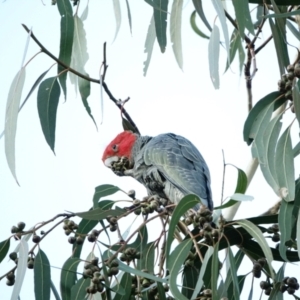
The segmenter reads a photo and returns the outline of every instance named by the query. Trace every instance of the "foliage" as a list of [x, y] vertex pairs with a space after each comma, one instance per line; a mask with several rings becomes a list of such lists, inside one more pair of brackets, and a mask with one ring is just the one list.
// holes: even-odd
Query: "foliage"
[[[295, 180], [294, 161], [300, 151], [299, 140], [293, 149], [290, 128], [300, 124], [300, 56], [291, 64], [288, 52], [287, 30], [300, 40], [298, 24], [299, 12], [296, 1], [245, 1], [232, 0], [234, 17], [223, 7], [221, 0], [212, 0], [218, 20], [212, 24], [208, 22], [201, 0], [193, 0], [193, 11], [190, 18], [191, 28], [202, 38], [208, 39], [210, 76], [215, 89], [220, 85], [220, 49], [224, 48], [227, 54], [226, 72], [237, 55], [240, 61], [240, 73], [244, 71], [250, 111], [244, 125], [244, 141], [251, 146], [252, 155], [258, 162], [266, 181], [282, 200], [279, 213], [256, 217], [246, 220], [223, 220], [221, 209], [249, 199], [245, 194], [248, 184], [247, 174], [237, 168], [238, 178], [235, 192], [229, 201], [215, 208], [214, 215], [203, 206], [198, 212], [186, 213], [202, 200], [193, 195], [186, 196], [175, 208], [154, 197], [148, 197], [142, 200], [135, 199], [134, 193], [128, 195], [133, 203], [128, 207], [118, 207], [115, 202], [103, 198], [121, 190], [111, 184], [96, 187], [91, 209], [84, 212], [60, 214], [27, 230], [22, 222], [12, 228], [12, 235], [0, 243], [0, 263], [8, 255], [15, 265], [1, 276], [0, 280], [6, 278], [8, 285], [13, 285], [12, 299], [18, 299], [27, 269], [33, 269], [36, 299], [50, 299], [51, 290], [56, 299], [85, 299], [87, 293], [91, 299], [174, 299], [219, 299], [223, 297], [237, 300], [243, 290], [246, 276], [260, 278], [263, 272], [267, 279], [261, 282], [261, 287], [270, 299], [281, 299], [284, 292], [292, 294], [300, 288], [296, 278], [284, 276], [286, 262], [299, 262], [300, 250], [300, 183], [299, 179]], [[105, 47], [101, 78], [90, 78], [84, 67], [88, 59], [84, 21], [87, 17], [87, 8], [79, 18], [76, 7], [80, 2], [73, 0], [74, 9], [69, 0], [56, 0], [56, 4], [61, 18], [60, 48], [57, 57], [49, 52], [27, 27], [23, 25], [28, 34], [28, 39], [33, 39], [43, 52], [57, 63], [57, 75], [44, 79], [50, 68], [39, 76], [22, 104], [20, 103], [27, 64], [23, 63], [11, 85], [7, 101], [6, 121], [4, 133], [6, 158], [13, 176], [17, 182], [15, 163], [15, 142], [18, 114], [34, 90], [38, 88], [38, 112], [44, 136], [51, 150], [55, 153], [55, 140], [57, 107], [61, 95], [67, 98], [67, 73], [71, 74], [70, 79], [78, 88], [84, 107], [92, 121], [96, 124], [88, 103], [92, 83], [100, 84], [109, 97], [121, 111], [123, 128], [139, 133], [137, 127], [124, 107], [127, 100], [120, 101], [113, 96], [105, 81], [107, 67]], [[145, 43], [147, 58], [144, 65], [144, 74], [146, 75], [155, 41], [159, 44], [161, 52], [165, 51], [168, 41], [168, 26], [175, 59], [181, 69], [183, 65], [181, 30], [183, 0], [173, 0], [172, 5], [167, 1], [147, 1], [144, 5], [149, 5], [153, 12]], [[260, 100], [252, 107], [252, 80], [256, 72], [256, 57], [273, 38], [278, 60], [278, 66], [282, 76], [278, 83], [278, 91], [271, 92]], [[60, 295], [51, 280], [51, 264], [43, 247], [43, 239], [49, 236], [53, 229], [62, 224], [72, 248], [72, 256], [67, 258], [61, 269]], [[120, 27], [121, 13], [119, 0], [113, 0], [116, 23], [116, 38]], [[148, 229], [158, 219], [161, 225], [155, 240], [148, 240]], [[295, 114], [295, 120], [281, 132], [283, 112]], [[240, 274], [240, 265], [245, 258], [253, 261], [253, 267], [247, 274]], [[135, 215], [140, 216], [125, 230], [119, 225], [122, 220]], [[260, 34], [269, 25], [271, 36], [257, 46]], [[92, 242], [92, 250], [87, 258], [82, 258], [82, 246]], [[17, 249], [9, 254], [10, 242], [13, 238], [20, 241]], [[39, 236], [36, 232], [54, 220], [56, 224]], [[224, 271], [221, 251], [226, 249], [225, 259], [232, 267]], [[129, 1], [125, 2], [131, 30], [131, 15]], [[277, 271], [272, 264], [274, 260], [282, 263], [282, 267]], [[30, 249], [28, 242], [32, 235], [33, 245]], [[78, 225], [74, 220], [75, 216], [81, 218]], [[249, 299], [254, 288], [252, 280]], [[201, 26], [196, 25], [199, 18]], [[224, 169], [230, 165], [224, 163]]]

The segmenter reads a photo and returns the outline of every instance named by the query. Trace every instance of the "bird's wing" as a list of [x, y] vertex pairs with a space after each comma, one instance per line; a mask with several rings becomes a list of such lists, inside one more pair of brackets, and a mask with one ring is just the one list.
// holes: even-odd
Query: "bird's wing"
[[151, 139], [146, 145], [144, 149], [144, 161], [146, 165], [156, 167], [163, 177], [170, 182], [184, 194], [195, 194], [204, 200], [206, 200], [208, 208], [212, 209], [213, 207], [210, 185], [210, 175], [209, 170], [202, 156], [195, 146], [189, 141], [183, 137], [172, 134], [162, 134]]

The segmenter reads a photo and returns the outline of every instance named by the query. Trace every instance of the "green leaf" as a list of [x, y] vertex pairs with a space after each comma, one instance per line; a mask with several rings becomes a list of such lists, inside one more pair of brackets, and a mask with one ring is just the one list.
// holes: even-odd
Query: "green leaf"
[[113, 42], [114, 42], [118, 34], [120, 28], [121, 22], [121, 11], [120, 4], [119, 0], [113, 0], [114, 13], [116, 22], [116, 27], [115, 36]]
[[295, 200], [295, 178], [294, 163], [292, 147], [291, 139], [290, 134], [290, 127], [288, 127], [279, 139], [276, 149], [275, 159], [276, 161], [276, 174], [278, 179], [279, 187], [280, 187], [279, 194], [288, 202]]
[[[228, 258], [229, 264], [226, 278], [224, 286], [224, 290], [229, 292], [223, 296], [225, 296], [227, 294], [228, 297], [233, 299], [234, 289], [233, 279], [231, 273], [231, 258], [229, 261], [229, 255]], [[239, 250], [236, 254], [234, 258], [234, 268], [238, 271], [239, 268], [245, 255], [244, 252], [241, 251], [243, 250]], [[238, 277], [238, 282], [240, 282], [239, 279]], [[231, 290], [229, 291], [229, 290], [231, 286]], [[242, 290], [240, 287], [240, 291]], [[229, 296], [232, 295], [232, 297]], [[231, 249], [230, 247], [229, 249]], [[236, 274], [237, 276], [237, 273]]]
[[297, 227], [296, 225], [297, 230], [296, 234], [297, 244], [298, 255], [300, 259], [300, 210], [298, 211], [297, 222]]
[[225, 72], [227, 71], [233, 61], [239, 47], [239, 43], [241, 43], [241, 38], [239, 33], [237, 29], [234, 29], [231, 36], [230, 41], [230, 45], [229, 60], [226, 61], [226, 65]]
[[2, 241], [0, 244], [0, 264], [2, 261], [6, 256], [9, 250], [10, 244], [10, 239], [9, 239]]
[[277, 101], [281, 95], [280, 94], [279, 92], [272, 92], [261, 99], [257, 102], [250, 112], [245, 122], [243, 131], [244, 141], [249, 145], [251, 144], [257, 132], [252, 129], [256, 127], [255, 123], [258, 121], [258, 117], [261, 111], [271, 103]]
[[[71, 58], [73, 42], [74, 32], [74, 20], [72, 15], [73, 13], [72, 7], [69, 0], [57, 0], [57, 5], [59, 12], [61, 16], [61, 30], [60, 43], [59, 60], [63, 62], [69, 66], [71, 62]], [[67, 70], [64, 67], [58, 64], [58, 68], [59, 80], [63, 90], [65, 98], [66, 100], [67, 90], [66, 85], [67, 75], [66, 71], [60, 74], [63, 70]]]
[[71, 290], [74, 285], [75, 285], [77, 278], [76, 273], [78, 264], [82, 261], [80, 259], [71, 257], [67, 259], [65, 263], [63, 264], [61, 273], [60, 282], [60, 288], [61, 292], [62, 300], [73, 300], [71, 296]]
[[130, 294], [131, 290], [132, 278], [130, 274], [128, 273], [124, 273], [120, 281], [120, 283], [116, 288], [119, 286], [122, 287], [122, 288], [124, 291], [123, 295], [117, 293], [113, 299], [114, 300], [125, 300], [129, 299], [128, 296]]
[[[84, 28], [83, 21], [75, 13], [74, 18], [74, 33], [72, 53], [71, 63], [71, 67], [79, 72], [84, 75], [89, 76], [85, 70], [85, 65], [88, 61], [89, 57], [87, 50], [87, 46], [86, 35]], [[90, 82], [70, 72], [69, 76], [72, 83], [75, 84], [75, 90], [78, 85], [82, 101], [85, 108], [88, 114], [93, 121], [96, 127], [97, 127], [96, 123], [90, 109], [87, 99], [90, 95]]]
[[240, 40], [242, 39], [238, 40], [238, 44], [239, 60], [239, 65], [240, 77], [242, 73], [244, 68], [245, 57], [246, 57], [243, 45], [242, 44], [242, 40]]
[[183, 0], [174, 0], [172, 6], [170, 20], [170, 33], [173, 51], [177, 62], [179, 67], [183, 70], [182, 44], [181, 35], [182, 11], [183, 1]]
[[34, 288], [36, 300], [37, 299], [43, 300], [50, 299], [50, 290], [51, 280], [50, 267], [50, 263], [45, 253], [40, 249], [39, 250], [34, 261]]
[[214, 252], [214, 248], [212, 246], [208, 246], [208, 248], [205, 254], [201, 267], [198, 279], [192, 296], [191, 299], [195, 299], [203, 286], [204, 283], [203, 280], [204, 275], [207, 269], [208, 263], [210, 259]]
[[167, 282], [167, 280], [157, 276], [155, 276], [151, 274], [143, 272], [137, 269], [131, 267], [121, 262], [119, 262], [119, 270], [123, 271], [127, 273], [131, 273], [137, 276], [138, 276], [142, 277], [147, 278], [154, 281], [154, 282], [158, 282], [165, 283]]
[[[236, 168], [238, 172], [237, 182], [235, 192], [235, 194], [244, 194], [247, 188], [248, 184], [247, 176], [246, 175], [244, 171], [240, 169], [233, 165], [230, 165]], [[214, 210], [219, 209], [223, 209], [232, 206], [237, 203], [237, 201], [232, 199], [229, 200], [229, 201], [222, 205], [217, 207], [214, 207]]]
[[294, 87], [293, 92], [293, 101], [296, 117], [298, 121], [300, 127], [300, 81], [299, 79]]
[[294, 158], [300, 154], [300, 142], [296, 143], [298, 144], [293, 148], [293, 154]]
[[234, 299], [238, 299], [240, 294], [239, 283], [238, 279], [237, 274], [238, 269], [235, 263], [235, 259], [232, 252], [231, 247], [228, 247], [228, 253], [230, 265], [229, 271], [231, 275], [232, 283], [233, 287], [233, 291]]
[[219, 50], [220, 36], [219, 29], [217, 25], [214, 25], [209, 42], [208, 48], [210, 76], [215, 89], [219, 89], [219, 58], [220, 48]]
[[120, 191], [119, 187], [112, 185], [108, 184], [104, 184], [104, 185], [97, 186], [94, 193], [93, 200], [94, 208], [98, 207], [98, 202], [100, 199], [101, 198], [111, 195], [119, 191]]
[[237, 19], [237, 22], [239, 30], [241, 36], [245, 36], [243, 35], [246, 27], [253, 36], [255, 34], [254, 29], [254, 27], [251, 18], [248, 1], [244, 0], [232, 0], [235, 12], [235, 15]]
[[51, 67], [40, 75], [34, 83], [26, 97], [23, 101], [21, 105], [20, 104], [19, 113], [23, 107], [33, 92], [42, 80], [44, 77], [52, 67], [51, 65]]
[[300, 40], [300, 34], [299, 29], [298, 29], [288, 20], [286, 20], [287, 29], [288, 27], [289, 29], [294, 36], [298, 39], [299, 42]]
[[273, 269], [271, 264], [273, 260], [273, 256], [269, 246], [268, 245], [265, 238], [262, 233], [258, 228], [257, 226], [247, 220], [238, 220], [240, 221], [235, 221], [236, 224], [240, 225], [257, 241], [261, 248], [268, 263], [271, 272], [271, 276], [274, 280], [274, 274]]
[[212, 295], [212, 299], [219, 299], [218, 291], [217, 286], [218, 288], [219, 267], [219, 255], [218, 257], [219, 251], [219, 242], [217, 242], [214, 246], [214, 252], [212, 257], [211, 274], [211, 285]]
[[[244, 284], [246, 277], [246, 275], [241, 275], [237, 276], [237, 281], [239, 288], [240, 291], [244, 290], [243, 289]], [[227, 300], [234, 300], [239, 299], [239, 297], [237, 298], [234, 297], [233, 283], [231, 280], [231, 283], [228, 288], [228, 295], [232, 295], [232, 297], [228, 296], [229, 299]]]
[[251, 201], [255, 198], [252, 196], [238, 193], [236, 193], [232, 195], [231, 198], [232, 200], [239, 201]]
[[276, 194], [278, 194], [279, 187], [278, 182], [276, 175], [275, 168], [275, 150], [278, 136], [280, 131], [281, 125], [280, 119], [282, 115], [276, 117], [270, 122], [274, 108], [274, 103], [270, 103], [269, 105], [262, 110], [258, 117], [253, 130], [256, 134], [252, 148], [253, 157], [257, 157], [260, 165], [261, 170], [268, 184], [272, 187]]
[[282, 125], [281, 121], [282, 113], [273, 119], [269, 123], [265, 130], [263, 135], [263, 139], [264, 149], [263, 158], [260, 162], [260, 167], [265, 178], [268, 183], [273, 189], [276, 194], [278, 194], [279, 186], [276, 174], [276, 168], [275, 151], [277, 142]]
[[52, 77], [43, 81], [40, 85], [38, 91], [37, 100], [38, 112], [43, 133], [46, 140], [51, 149], [54, 153], [55, 141], [56, 116], [60, 93], [60, 89], [59, 85], [57, 81], [57, 77]]
[[202, 0], [192, 0], [195, 8], [199, 16], [204, 24], [205, 24], [209, 31], [212, 31], [212, 29], [209, 23], [206, 18], [205, 14], [203, 10], [202, 4]]
[[166, 247], [166, 252], [165, 257], [166, 255], [166, 264], [169, 265], [169, 255], [171, 247], [171, 245], [174, 239], [174, 233], [177, 225], [180, 219], [180, 217], [184, 215], [184, 213], [195, 206], [200, 203], [200, 199], [195, 195], [185, 195], [176, 206], [173, 212], [169, 227], [169, 230], [167, 238]]
[[76, 300], [81, 300], [85, 299], [87, 295], [86, 288], [90, 286], [91, 282], [91, 280], [90, 278], [84, 279], [85, 278], [80, 278], [76, 283], [76, 284], [71, 287], [71, 298], [69, 299]]
[[115, 209], [109, 210], [103, 210], [102, 208], [98, 208], [90, 211], [74, 213], [76, 215], [84, 219], [91, 220], [98, 220], [96, 221], [102, 220], [108, 217], [109, 215], [114, 216], [119, 216], [125, 213], [127, 211], [116, 206], [116, 208]]
[[168, 4], [168, 0], [153, 0], [154, 17], [156, 36], [162, 53], [164, 53], [166, 48], [167, 42], [166, 32], [167, 28], [167, 16]]
[[166, 300], [166, 295], [165, 290], [163, 286], [160, 282], [157, 282], [158, 295], [160, 300]]
[[292, 233], [292, 229], [296, 220], [292, 213], [294, 207], [294, 203], [287, 203], [286, 201], [282, 201], [280, 206], [279, 217], [278, 215], [279, 227], [281, 236], [280, 239], [279, 250], [280, 254], [284, 260], [288, 261], [288, 260], [286, 253], [287, 249], [286, 242], [290, 240], [291, 238]]
[[212, 0], [213, 5], [218, 15], [221, 25], [225, 42], [225, 47], [227, 54], [227, 58], [229, 59], [230, 52], [229, 49], [229, 37], [225, 14], [222, 2], [222, 0]]
[[54, 297], [55, 297], [56, 300], [61, 300], [61, 299], [57, 290], [52, 281], [51, 279], [50, 283], [50, 287]]
[[128, 17], [129, 24], [131, 35], [132, 33], [132, 21], [130, 8], [128, 0], [126, 0], [127, 13]]
[[282, 13], [270, 14], [263, 17], [267, 18], [286, 18], [294, 15], [298, 15], [300, 14], [300, 10], [293, 10], [293, 11], [285, 13]]
[[16, 273], [15, 282], [12, 293], [11, 298], [11, 300], [18, 299], [23, 284], [23, 280], [24, 280], [27, 268], [28, 254], [29, 250], [27, 241], [25, 239], [21, 239], [19, 243], [20, 247], [18, 262]]
[[7, 162], [10, 170], [13, 176], [18, 184], [16, 173], [15, 160], [15, 140], [17, 128], [17, 123], [19, 107], [23, 88], [25, 80], [25, 69], [23, 66], [16, 75], [13, 80], [9, 90], [6, 106], [5, 123], [4, 136], [5, 134], [5, 153]]
[[276, 50], [279, 68], [280, 75], [285, 73], [285, 69], [289, 64], [289, 60], [287, 46], [286, 39], [285, 35], [283, 36], [280, 31], [280, 26], [277, 22], [274, 24], [273, 20], [269, 18], [269, 21], [274, 41], [275, 48]]
[[196, 11], [194, 11], [191, 15], [190, 20], [190, 24], [195, 33], [204, 38], [209, 39], [209, 36], [208, 36], [202, 32], [199, 28], [196, 23]]
[[[155, 263], [154, 265], [155, 259], [155, 243], [153, 242], [149, 242], [145, 247], [141, 247], [140, 252], [141, 257], [139, 267], [141, 270], [146, 269], [151, 273], [154, 273], [154, 269]], [[143, 246], [142, 244], [141, 246]]]
[[154, 15], [153, 15], [150, 22], [148, 29], [145, 43], [144, 48], [144, 52], [147, 53], [147, 57], [146, 61], [144, 61], [143, 75], [146, 76], [149, 65], [151, 60], [153, 49], [154, 44], [156, 37], [155, 24], [154, 19]]
[[167, 261], [167, 269], [168, 269], [170, 273], [169, 282], [170, 289], [175, 299], [179, 299], [186, 300], [187, 298], [181, 294], [181, 293], [178, 288], [177, 279], [177, 277], [180, 272], [179, 272], [190, 251], [192, 245], [192, 241], [191, 239], [187, 239], [187, 240], [182, 241], [173, 251], [170, 255], [168, 260]]

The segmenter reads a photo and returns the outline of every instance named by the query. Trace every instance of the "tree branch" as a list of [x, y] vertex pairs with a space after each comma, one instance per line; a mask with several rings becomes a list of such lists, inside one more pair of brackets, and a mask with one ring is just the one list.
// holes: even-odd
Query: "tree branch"
[[[76, 75], [88, 81], [100, 84], [100, 80], [92, 78], [81, 73], [72, 68], [63, 62], [61, 61], [45, 48], [34, 35], [32, 31], [31, 32], [31, 37], [35, 42], [41, 49], [42, 53], [43, 52], [50, 57], [60, 65], [67, 69], [67, 71], [71, 72]], [[133, 127], [135, 129], [136, 133], [140, 134], [140, 133], [136, 125], [130, 116], [125, 109], [123, 103], [115, 98], [110, 91], [106, 83], [103, 80], [102, 85], [106, 93], [109, 97], [121, 111], [122, 113]], [[30, 31], [26, 25], [22, 24], [25, 30], [29, 33]]]

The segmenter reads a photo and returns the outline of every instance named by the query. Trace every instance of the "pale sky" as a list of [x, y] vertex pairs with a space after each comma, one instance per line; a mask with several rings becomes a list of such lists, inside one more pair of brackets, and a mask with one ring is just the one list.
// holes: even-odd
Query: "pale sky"
[[[130, 1], [133, 28], [132, 37], [129, 28], [125, 1], [122, 6], [122, 22], [119, 34], [114, 44], [115, 24], [112, 1], [90, 1], [89, 14], [85, 26], [90, 59], [85, 68], [92, 78], [97, 78], [102, 59], [103, 42], [107, 41], [107, 57], [109, 66], [106, 77], [106, 82], [114, 96], [119, 99], [132, 98], [125, 106], [143, 135], [157, 135], [161, 133], [172, 132], [182, 135], [191, 140], [202, 153], [211, 171], [213, 198], [216, 206], [220, 204], [223, 168], [222, 149], [225, 154], [226, 162], [245, 170], [251, 157], [250, 149], [243, 140], [242, 131], [247, 112], [247, 96], [243, 75], [240, 79], [237, 60], [231, 69], [223, 76], [226, 60], [226, 52], [221, 48], [220, 68], [221, 80], [221, 90], [214, 90], [208, 71], [208, 41], [197, 36], [189, 26], [189, 17], [193, 10], [192, 1], [187, 1], [183, 14], [183, 45], [184, 73], [177, 66], [169, 37], [166, 53], [162, 55], [156, 43], [147, 76], [143, 77], [144, 43], [152, 12], [152, 8], [142, 1]], [[11, 226], [23, 221], [30, 227], [65, 211], [86, 211], [91, 207], [94, 188], [101, 184], [115, 184], [125, 191], [135, 189], [139, 198], [146, 195], [145, 189], [131, 178], [118, 177], [103, 165], [101, 159], [104, 148], [122, 129], [119, 109], [104, 95], [104, 124], [100, 124], [101, 110], [99, 85], [93, 84], [89, 101], [94, 116], [98, 125], [98, 132], [84, 109], [80, 97], [75, 94], [73, 87], [68, 80], [68, 94], [66, 103], [61, 96], [57, 115], [55, 157], [43, 137], [36, 106], [36, 91], [31, 97], [19, 116], [16, 140], [16, 171], [20, 187], [15, 182], [6, 163], [4, 151], [4, 139], [0, 140], [3, 147], [0, 153], [0, 197], [2, 205], [0, 212], [1, 225], [0, 242], [9, 236]], [[0, 18], [2, 22], [0, 29], [1, 50], [0, 63], [1, 96], [0, 107], [0, 132], [4, 127], [5, 110], [8, 91], [13, 78], [20, 68], [27, 36], [20, 23], [26, 24], [46, 48], [58, 57], [60, 15], [56, 6], [50, 6], [50, 0], [43, 2], [30, 0], [25, 3], [8, 0], [0, 4]], [[258, 71], [253, 81], [253, 98], [255, 102], [270, 92], [277, 89], [277, 82], [280, 77], [272, 41], [257, 59]], [[278, 199], [258, 171], [247, 193], [255, 198], [253, 202], [243, 203], [236, 218], [247, 218], [263, 212]], [[60, 267], [71, 253], [71, 247], [60, 226], [41, 243], [41, 248], [46, 252], [52, 266]], [[40, 54], [28, 65], [22, 100], [24, 98], [39, 75], [51, 66], [52, 62], [45, 54]], [[236, 178], [236, 172], [230, 168], [225, 179], [225, 198], [234, 193]], [[21, 293], [21, 299], [32, 299], [33, 288], [32, 277], [29, 269]], [[12, 288], [5, 285], [4, 279], [0, 283], [0, 299], [9, 299]], [[40, 50], [37, 45], [31, 40], [26, 61]], [[0, 264], [0, 276], [14, 265], [10, 262]], [[59, 282], [59, 270], [51, 268], [54, 284]], [[213, 22], [216, 15], [209, 5], [209, 22]], [[117, 194], [108, 199], [124, 199], [123, 194]], [[55, 76], [56, 66], [46, 76]], [[290, 52], [292, 61], [296, 52], [291, 48]], [[82, 1], [80, 11], [84, 9], [86, 1]], [[290, 119], [290, 113], [286, 113], [285, 119]], [[17, 243], [11, 240], [13, 250]], [[297, 138], [296, 125], [293, 134]], [[267, 33], [262, 39], [268, 38]]]

